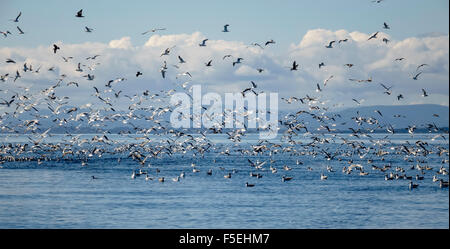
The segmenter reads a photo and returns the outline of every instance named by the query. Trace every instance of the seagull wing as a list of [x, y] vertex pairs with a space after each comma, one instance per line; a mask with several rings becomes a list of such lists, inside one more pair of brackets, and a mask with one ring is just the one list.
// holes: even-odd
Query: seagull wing
[[15, 19], [15, 22], [18, 22], [19, 17], [20, 17], [22, 13], [21, 11]]
[[386, 90], [389, 90], [391, 88], [389, 87], [390, 88], [387, 87], [382, 83], [379, 84]]
[[319, 91], [320, 93], [321, 89], [320, 86], [317, 82], [317, 91]]

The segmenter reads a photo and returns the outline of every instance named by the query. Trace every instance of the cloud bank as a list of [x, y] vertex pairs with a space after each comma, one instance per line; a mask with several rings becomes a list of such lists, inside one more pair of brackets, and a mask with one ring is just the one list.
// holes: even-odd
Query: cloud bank
[[[105, 43], [66, 44], [62, 42], [55, 42], [62, 48], [54, 55], [51, 43], [48, 47], [22, 48], [0, 48], [0, 75], [10, 74], [4, 82], [0, 82], [1, 90], [0, 94], [5, 100], [16, 91], [38, 92], [50, 86], [62, 78], [61, 88], [56, 89], [59, 96], [68, 96], [70, 104], [77, 105], [92, 102], [93, 86], [113, 96], [113, 92], [121, 91], [127, 95], [139, 94], [147, 90], [153, 93], [171, 89], [182, 90], [181, 85], [187, 81], [188, 85], [201, 84], [204, 92], [212, 91], [220, 93], [241, 91], [250, 86], [250, 80], [258, 84], [258, 91], [279, 93], [280, 98], [312, 96], [320, 98], [328, 107], [352, 107], [357, 104], [351, 99], [356, 99], [363, 105], [376, 105], [415, 104], [428, 103], [448, 106], [449, 58], [449, 35], [439, 35], [416, 37], [395, 41], [387, 34], [379, 32], [376, 39], [367, 40], [372, 35], [356, 31], [315, 29], [309, 31], [296, 43], [292, 43], [289, 48], [276, 50], [272, 48], [275, 44], [260, 47], [249, 45], [239, 41], [208, 40], [205, 48], [198, 45], [206, 38], [202, 33], [163, 35], [154, 34], [142, 45], [134, 45], [130, 37], [124, 37]], [[104, 85], [109, 81], [118, 78], [127, 79], [113, 84], [113, 91]], [[39, 73], [22, 71], [24, 62], [35, 70], [40, 67]], [[392, 87], [392, 95], [383, 94], [384, 90], [379, 83]], [[301, 107], [300, 102], [282, 106], [280, 101], [280, 107], [291, 109]], [[167, 66], [166, 78], [162, 78], [160, 69], [165, 62]], [[294, 59], [299, 65], [299, 70], [291, 72], [290, 68]], [[79, 88], [73, 85], [65, 86], [70, 81], [78, 82]], [[233, 62], [239, 57], [244, 59], [233, 67]], [[429, 97], [422, 97], [422, 88], [426, 89]], [[16, 70], [20, 73], [21, 77], [14, 82]], [[16, 63], [5, 63], [6, 58], [12, 58]], [[362, 80], [371, 79], [371, 82], [350, 81], [349, 79]], [[166, 48], [171, 48], [169, 55], [162, 55]], [[179, 63], [178, 55], [182, 57], [187, 63]], [[88, 80], [87, 74], [95, 75], [94, 80]], [[403, 94], [404, 99], [398, 101], [396, 95]], [[333, 48], [324, 47], [334, 40]], [[320, 84], [321, 92], [316, 91], [316, 84]], [[422, 72], [416, 80], [412, 79], [418, 72]], [[141, 76], [135, 77], [137, 71], [143, 72]], [[212, 59], [211, 67], [204, 66]], [[76, 71], [79, 62], [82, 72]], [[85, 59], [100, 54], [96, 59]], [[193, 76], [181, 75], [187, 71]], [[387, 43], [382, 41], [383, 38], [389, 39]], [[344, 64], [354, 64], [350, 68]], [[323, 62], [326, 66], [318, 67]], [[328, 79], [326, 87], [323, 82]], [[260, 73], [257, 69], [264, 69]]]

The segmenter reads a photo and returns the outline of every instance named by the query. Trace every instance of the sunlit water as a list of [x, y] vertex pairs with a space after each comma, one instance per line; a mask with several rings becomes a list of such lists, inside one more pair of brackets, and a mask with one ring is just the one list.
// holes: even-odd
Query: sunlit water
[[[437, 154], [428, 156], [426, 164], [434, 168], [430, 171], [425, 171], [424, 181], [413, 181], [421, 186], [411, 191], [408, 187], [409, 180], [384, 181], [384, 173], [372, 170], [366, 158], [360, 160], [369, 176], [361, 176], [356, 173], [348, 175], [342, 173], [341, 168], [349, 164], [345, 161], [325, 161], [321, 155], [316, 157], [279, 154], [272, 156], [277, 162], [271, 165], [279, 170], [275, 175], [268, 168], [268, 163], [264, 166], [265, 170], [257, 171], [249, 166], [247, 159], [264, 161], [269, 158], [244, 156], [234, 153], [230, 157], [208, 152], [204, 158], [194, 158], [190, 155], [169, 157], [149, 160], [144, 169], [156, 179], [148, 182], [143, 175], [131, 180], [132, 170], [141, 166], [130, 159], [123, 159], [119, 162], [114, 158], [92, 158], [85, 167], [78, 161], [53, 161], [40, 163], [34, 162], [5, 162], [0, 169], [0, 228], [445, 228], [449, 229], [449, 189], [440, 189], [438, 183], [431, 181], [432, 177], [441, 166], [448, 167]], [[401, 156], [388, 156], [383, 163], [375, 157], [373, 164], [379, 166], [392, 162], [392, 170], [397, 166], [405, 168], [407, 175], [415, 176], [419, 171], [410, 169], [415, 163], [404, 161]], [[406, 134], [392, 136], [392, 142], [396, 144], [408, 141], [413, 143], [419, 139], [430, 139], [431, 135], [418, 135], [413, 138]], [[0, 142], [28, 141], [25, 136], [11, 137], [2, 136]], [[225, 136], [217, 136], [212, 139], [217, 143], [233, 146], [226, 141]], [[434, 143], [448, 149], [448, 135], [446, 141], [437, 139]], [[171, 180], [183, 171], [187, 175], [177, 183]], [[293, 181], [281, 182], [281, 175], [293, 176]], [[229, 180], [223, 176], [234, 169], [238, 171]], [[263, 178], [250, 177], [250, 172], [261, 173]], [[320, 173], [328, 174], [328, 180], [320, 181]], [[200, 172], [192, 172], [191, 163], [195, 163]], [[332, 173], [325, 170], [327, 165], [331, 166], [337, 171]], [[292, 171], [283, 171], [283, 164], [292, 167]], [[244, 186], [246, 182], [257, 185], [251, 189]], [[167, 180], [162, 183], [156, 180], [162, 175]], [[207, 176], [206, 171], [213, 168], [213, 176]], [[256, 136], [243, 142], [258, 141]], [[304, 165], [296, 165], [297, 160], [303, 161]], [[448, 176], [438, 176], [448, 181]], [[311, 167], [314, 171], [308, 171], [306, 167]], [[91, 175], [100, 178], [92, 180]], [[161, 171], [156, 173], [156, 167]]]

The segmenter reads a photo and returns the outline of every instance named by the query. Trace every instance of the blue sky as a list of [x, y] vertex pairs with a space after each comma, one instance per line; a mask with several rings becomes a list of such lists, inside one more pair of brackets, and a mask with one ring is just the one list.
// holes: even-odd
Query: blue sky
[[[372, 33], [381, 29], [383, 22], [387, 22], [392, 28], [390, 35], [397, 40], [433, 32], [448, 34], [449, 1], [445, 0], [424, 1], [420, 0], [386, 0], [381, 3], [373, 3], [369, 0], [324, 1], [326, 0], [306, 1], [289, 0], [285, 1], [207, 1], [203, 0], [187, 1], [107, 1], [103, 0], [93, 1], [80, 0], [74, 1], [54, 1], [2, 0], [0, 4], [0, 31], [9, 30], [16, 33], [15, 23], [7, 20], [14, 18], [22, 10], [22, 16], [18, 25], [27, 33], [27, 40], [18, 36], [0, 40], [1, 47], [47, 45], [57, 41], [68, 43], [79, 43], [87, 41], [107, 42], [125, 36], [130, 36], [135, 45], [144, 44], [148, 37], [139, 34], [149, 29], [160, 26], [168, 29], [160, 34], [172, 34], [201, 32], [211, 39], [239, 40], [248, 43], [275, 39], [280, 47], [285, 47], [292, 43], [297, 43], [308, 30], [319, 28], [333, 30], [345, 29], [349, 31]], [[74, 18], [75, 12], [82, 8], [86, 16], [84, 19]], [[229, 23], [231, 32], [226, 35], [220, 31], [225, 23]], [[88, 34], [84, 32], [84, 26], [92, 27], [96, 32]]]

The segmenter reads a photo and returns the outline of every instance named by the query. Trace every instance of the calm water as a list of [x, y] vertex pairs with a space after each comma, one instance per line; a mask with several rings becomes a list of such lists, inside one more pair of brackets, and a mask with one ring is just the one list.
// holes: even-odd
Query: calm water
[[[442, 165], [448, 169], [448, 164], [435, 154], [428, 157], [426, 164], [434, 168], [424, 175], [425, 179], [417, 182], [421, 185], [412, 191], [408, 189], [408, 180], [384, 181], [384, 173], [372, 170], [365, 157], [361, 161], [369, 175], [360, 177], [357, 173], [346, 175], [341, 172], [342, 166], [348, 166], [346, 161], [325, 161], [322, 157], [274, 155], [276, 162], [271, 165], [279, 170], [273, 175], [266, 163], [261, 180], [248, 175], [256, 170], [250, 167], [246, 159], [265, 161], [268, 157], [246, 157], [233, 152], [230, 157], [209, 152], [204, 158], [193, 158], [189, 155], [148, 161], [145, 168], [152, 177], [165, 176], [167, 182], [145, 181], [145, 175], [131, 180], [131, 172], [140, 165], [130, 159], [100, 158], [91, 159], [85, 167], [79, 161], [63, 162], [22, 162], [4, 163], [0, 169], [0, 228], [445, 228], [449, 229], [449, 189], [440, 189], [438, 184], [432, 182], [431, 178]], [[409, 168], [416, 163], [405, 162], [402, 156], [391, 156], [383, 162], [375, 159], [374, 164], [380, 167], [390, 161], [393, 167], [400, 166], [406, 169], [406, 174], [415, 176], [418, 171]], [[401, 143], [407, 140], [413, 143], [419, 139], [429, 139], [432, 135], [419, 135], [413, 138], [401, 134], [393, 137], [393, 143]], [[7, 138], [3, 136], [1, 142], [26, 141], [26, 137]], [[177, 182], [171, 180], [182, 172], [186, 172], [186, 177]], [[234, 169], [238, 170], [230, 179], [224, 179], [224, 175]], [[293, 181], [281, 182], [281, 175], [293, 176]], [[200, 172], [194, 174], [190, 163], [195, 163]], [[335, 173], [326, 172], [326, 165], [334, 166]], [[226, 144], [224, 137], [216, 136], [216, 142]], [[321, 172], [328, 174], [328, 180], [320, 181]], [[245, 188], [246, 181], [257, 185], [252, 188]], [[283, 171], [283, 164], [292, 167], [292, 171]], [[205, 174], [211, 167], [213, 171], [212, 177]], [[448, 144], [441, 140], [433, 143], [443, 142], [442, 146], [448, 149]], [[304, 165], [296, 165], [297, 160], [303, 161]], [[314, 171], [308, 171], [306, 167], [312, 167]], [[440, 177], [448, 181], [448, 175]], [[99, 178], [92, 181], [93, 175]], [[161, 171], [156, 173], [156, 167]]]

